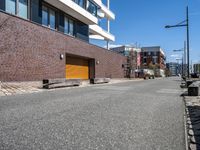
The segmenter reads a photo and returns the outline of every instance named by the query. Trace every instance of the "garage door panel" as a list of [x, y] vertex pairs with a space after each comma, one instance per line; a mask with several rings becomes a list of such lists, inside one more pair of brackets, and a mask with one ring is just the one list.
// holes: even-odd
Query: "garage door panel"
[[89, 79], [89, 69], [88, 60], [77, 58], [75, 58], [67, 57], [66, 62], [66, 78], [69, 79]]

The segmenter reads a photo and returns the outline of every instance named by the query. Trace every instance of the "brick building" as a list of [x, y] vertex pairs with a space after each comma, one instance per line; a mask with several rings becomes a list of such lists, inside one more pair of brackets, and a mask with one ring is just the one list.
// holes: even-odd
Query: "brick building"
[[102, 29], [98, 24], [98, 19], [103, 17], [108, 20], [108, 23], [115, 18], [114, 14], [100, 0], [81, 0], [77, 1], [67, 0], [63, 2], [60, 0], [2, 0], [0, 4], [0, 62], [0, 81], [20, 81], [41, 80], [45, 78], [66, 78], [70, 79], [75, 78], [86, 79], [98, 77], [123, 78], [124, 76], [124, 71], [122, 66], [127, 62], [126, 57], [89, 43], [89, 38], [102, 37], [100, 38], [106, 41], [114, 41], [115, 37], [108, 31]]
[[127, 56], [127, 65], [129, 66], [126, 66], [130, 69], [128, 69], [126, 74], [133, 74], [130, 76], [134, 77], [133, 76], [135, 77], [135, 71], [141, 67], [141, 48], [137, 48], [133, 46], [129, 45], [122, 45], [122, 46], [111, 48], [111, 50], [121, 54], [125, 56]]
[[164, 70], [166, 66], [165, 64], [165, 60], [166, 60], [164, 51], [162, 50], [160, 46], [154, 46], [150, 47], [142, 47], [141, 50], [141, 64], [142, 68], [147, 69], [152, 66], [155, 66], [156, 70], [156, 72], [157, 76], [164, 76]]

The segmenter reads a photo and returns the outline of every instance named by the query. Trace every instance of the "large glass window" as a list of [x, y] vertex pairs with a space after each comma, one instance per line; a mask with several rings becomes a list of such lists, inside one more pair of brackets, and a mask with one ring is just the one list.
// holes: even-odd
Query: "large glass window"
[[55, 29], [56, 25], [55, 20], [55, 11], [54, 11], [51, 9], [49, 9], [49, 24], [50, 28]]
[[97, 14], [97, 6], [95, 4], [88, 0], [87, 3], [87, 9], [92, 15], [96, 16]]
[[29, 18], [28, 17], [28, 0], [19, 0], [19, 16], [25, 19]]
[[66, 17], [65, 16], [64, 23], [64, 33], [67, 34], [68, 34], [69, 30], [69, 19]]
[[48, 26], [48, 10], [46, 6], [42, 6], [42, 25]]
[[55, 11], [45, 6], [42, 6], [42, 25], [48, 26], [49, 27], [53, 29], [57, 28], [56, 27], [56, 26]]
[[70, 18], [65, 17], [64, 24], [64, 34], [68, 34], [73, 36], [74, 34], [74, 24], [73, 20], [69, 19]]
[[73, 20], [69, 19], [69, 33], [70, 35], [74, 35], [74, 25]]
[[79, 0], [79, 3], [78, 4], [82, 7], [84, 8], [84, 0]]
[[84, 8], [84, 1], [86, 0], [72, 0], [80, 6]]
[[6, 0], [6, 12], [13, 14], [16, 14], [16, 0]]

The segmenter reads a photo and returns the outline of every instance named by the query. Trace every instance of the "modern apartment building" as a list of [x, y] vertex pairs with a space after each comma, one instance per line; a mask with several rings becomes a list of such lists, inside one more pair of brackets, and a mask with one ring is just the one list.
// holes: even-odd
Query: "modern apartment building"
[[[98, 77], [103, 77], [120, 78], [124, 77], [122, 65], [127, 62], [125, 57], [89, 43], [89, 38], [101, 39], [107, 41], [114, 41], [115, 37], [110, 32], [110, 20], [115, 20], [115, 15], [109, 8], [109, 0], [107, 1], [107, 5], [104, 5], [101, 0], [1, 0], [0, 5], [0, 55], [0, 81], [9, 81], [40, 80], [46, 78], [63, 78], [65, 77], [69, 79], [75, 78], [86, 79]], [[100, 19], [107, 19], [107, 30], [103, 29], [99, 24]]]
[[156, 72], [157, 76], [164, 76], [164, 70], [166, 66], [165, 64], [165, 60], [166, 60], [164, 51], [162, 50], [160, 46], [154, 46], [150, 47], [142, 47], [141, 50], [141, 64], [142, 68], [146, 69], [150, 67], [150, 65], [152, 65], [156, 66], [157, 71]]

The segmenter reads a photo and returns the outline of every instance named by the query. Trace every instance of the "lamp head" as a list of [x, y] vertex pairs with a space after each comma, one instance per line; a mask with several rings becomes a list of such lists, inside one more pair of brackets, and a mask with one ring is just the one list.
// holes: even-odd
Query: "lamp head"
[[170, 28], [170, 26], [168, 25], [166, 25], [165, 28]]

